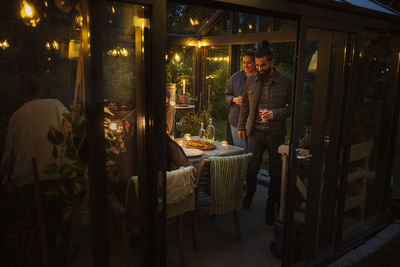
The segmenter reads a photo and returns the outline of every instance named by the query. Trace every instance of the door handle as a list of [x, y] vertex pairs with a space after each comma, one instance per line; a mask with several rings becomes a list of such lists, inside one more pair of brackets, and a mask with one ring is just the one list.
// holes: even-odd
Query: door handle
[[304, 155], [297, 155], [296, 158], [300, 160], [302, 160], [312, 158], [312, 157], [311, 153], [310, 155], [302, 156]]
[[163, 172], [159, 171], [157, 173], [157, 207], [159, 212], [161, 212], [163, 209], [163, 196], [162, 191], [163, 193], [162, 180], [162, 173]]

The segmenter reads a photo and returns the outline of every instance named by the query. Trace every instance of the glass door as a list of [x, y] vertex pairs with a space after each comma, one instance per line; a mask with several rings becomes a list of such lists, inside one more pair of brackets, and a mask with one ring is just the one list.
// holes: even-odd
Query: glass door
[[93, 211], [93, 252], [96, 256], [93, 260], [93, 266], [165, 266], [165, 169], [166, 164], [165, 105], [164, 75], [165, 39], [165, 1], [157, 0], [145, 0], [138, 4], [131, 1], [104, 1], [97, 3], [90, 0], [88, 6], [91, 17], [90, 48], [92, 83], [89, 88], [87, 104], [90, 134], [96, 136], [89, 145], [91, 150], [89, 166]]
[[348, 28], [335, 24], [322, 26], [322, 22], [305, 18], [300, 25], [300, 38], [297, 50], [298, 55], [296, 85], [293, 101], [293, 111], [292, 134], [289, 149], [287, 193], [281, 201], [286, 201], [285, 234], [285, 250], [283, 266], [291, 266], [297, 263], [306, 261], [321, 252], [333, 250], [337, 225], [336, 208], [341, 196], [338, 191], [340, 172], [342, 168], [340, 161], [344, 145], [342, 138], [346, 128], [346, 118], [349, 93], [349, 80], [353, 63], [356, 28], [350, 33]]

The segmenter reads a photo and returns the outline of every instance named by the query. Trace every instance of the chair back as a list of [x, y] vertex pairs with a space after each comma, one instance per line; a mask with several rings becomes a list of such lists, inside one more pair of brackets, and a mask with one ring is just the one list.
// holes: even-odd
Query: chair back
[[183, 167], [179, 169], [166, 172], [166, 189], [167, 211], [167, 218], [171, 218], [189, 211], [195, 210], [195, 196], [194, 189], [196, 185], [196, 170], [193, 166]]
[[240, 202], [242, 197], [244, 182], [246, 174], [248, 163], [253, 154], [249, 153], [247, 154], [228, 156], [222, 156], [210, 157], [210, 172], [211, 194], [211, 212], [214, 214], [223, 214], [230, 211], [240, 209]]

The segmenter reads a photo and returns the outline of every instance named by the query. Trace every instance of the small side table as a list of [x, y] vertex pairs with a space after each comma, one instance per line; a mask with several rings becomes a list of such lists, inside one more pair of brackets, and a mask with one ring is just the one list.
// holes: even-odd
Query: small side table
[[195, 105], [184, 105], [186, 106], [175, 105], [176, 113], [191, 112], [195, 111]]

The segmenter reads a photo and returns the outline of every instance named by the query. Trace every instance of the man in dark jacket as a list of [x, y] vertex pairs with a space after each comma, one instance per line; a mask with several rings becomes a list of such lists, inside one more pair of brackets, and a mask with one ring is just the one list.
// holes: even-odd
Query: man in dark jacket
[[240, 139], [245, 139], [245, 131], [247, 129], [248, 151], [254, 154], [248, 166], [247, 177], [248, 192], [243, 200], [243, 204], [246, 209], [250, 208], [251, 204], [252, 198], [256, 190], [257, 182], [257, 176], [265, 150], [268, 150], [269, 156], [269, 174], [271, 178], [269, 188], [266, 212], [266, 224], [272, 224], [274, 220], [274, 208], [279, 205], [280, 196], [281, 158], [278, 152], [278, 147], [283, 144], [286, 133], [286, 119], [290, 114], [290, 100], [291, 84], [290, 80], [282, 75], [273, 68], [274, 61], [273, 54], [268, 41], [263, 41], [255, 56], [255, 61], [258, 74], [248, 78], [245, 86], [238, 124], [238, 135]]

